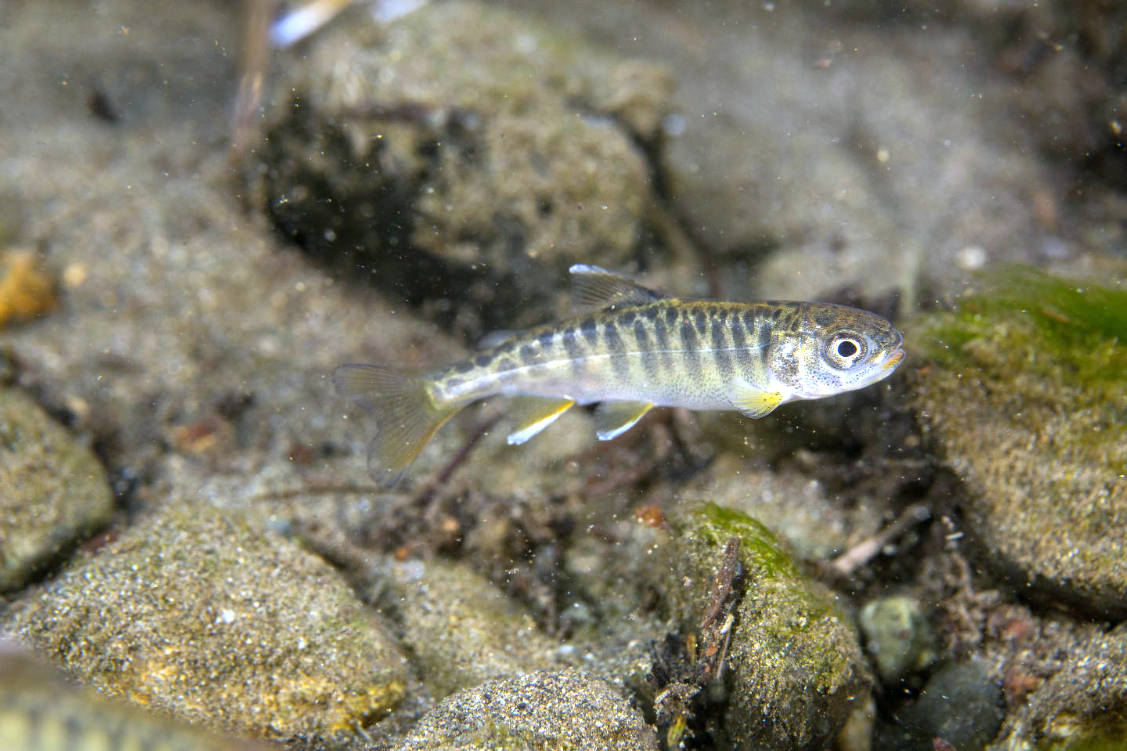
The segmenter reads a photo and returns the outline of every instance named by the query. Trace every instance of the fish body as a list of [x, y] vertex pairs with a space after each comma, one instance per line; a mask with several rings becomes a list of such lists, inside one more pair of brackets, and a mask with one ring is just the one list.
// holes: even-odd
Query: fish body
[[472, 402], [496, 395], [521, 398], [519, 428], [508, 437], [511, 444], [524, 443], [575, 404], [600, 403], [595, 415], [598, 438], [608, 441], [631, 427], [653, 406], [676, 406], [699, 410], [738, 410], [751, 417], [762, 417], [788, 401], [824, 397], [867, 386], [888, 376], [903, 358], [902, 337], [885, 319], [862, 310], [831, 304], [799, 302], [738, 303], [669, 298], [597, 267], [580, 265], [571, 267], [578, 300], [589, 312], [565, 321], [532, 329], [461, 361], [418, 375], [372, 365], [345, 365], [334, 376], [342, 393], [367, 403], [376, 416], [379, 432], [372, 446], [371, 466], [378, 479], [394, 483], [445, 419]]

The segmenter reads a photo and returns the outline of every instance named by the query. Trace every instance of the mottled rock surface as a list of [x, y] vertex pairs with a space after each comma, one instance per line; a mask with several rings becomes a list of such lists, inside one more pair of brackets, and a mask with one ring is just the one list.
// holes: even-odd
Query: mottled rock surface
[[323, 562], [282, 539], [257, 533], [241, 522], [214, 511], [196, 508], [165, 513], [140, 523], [103, 548], [83, 558], [45, 588], [28, 594], [5, 627], [14, 635], [100, 691], [198, 723], [266, 737], [330, 737], [370, 722], [394, 708], [405, 695], [407, 663], [374, 612], [363, 607], [340, 578]]
[[885, 683], [894, 685], [910, 671], [924, 667], [934, 656], [932, 641], [934, 635], [920, 602], [911, 596], [895, 595], [875, 599], [865, 604], [857, 616], [858, 624], [865, 638], [866, 650], [872, 658], [878, 673]]
[[575, 671], [554, 672], [540, 671], [487, 682], [451, 696], [428, 713], [397, 749], [401, 751], [421, 751], [433, 749], [468, 751], [490, 749], [520, 751], [578, 751], [595, 748], [610, 751], [656, 751], [659, 747], [655, 733], [628, 701], [606, 684]]
[[175, 722], [119, 700], [113, 700], [66, 680], [60, 672], [12, 642], [0, 641], [0, 746], [7, 751], [71, 751], [75, 749], [163, 749], [167, 751], [267, 751], [266, 745], [210, 733], [181, 722]]
[[1127, 487], [1127, 353], [1127, 291], [1090, 280], [1057, 278], [1037, 272], [1019, 270], [984, 279], [978, 290], [963, 297], [954, 312], [938, 313], [919, 322], [912, 334], [928, 365], [915, 372], [915, 402], [942, 454], [965, 484], [967, 528], [996, 566], [1012, 578], [1021, 590], [1055, 603], [1067, 603], [1095, 614], [1123, 616], [1127, 611]]
[[[1058, 635], [1059, 647], [1045, 666], [1053, 673], [1043, 681], [1036, 679], [1026, 685], [1033, 690], [1014, 708], [994, 743], [990, 747], [991, 751], [1016, 751], [1034, 744], [1038, 747], [1068, 749], [1120, 749], [1127, 730], [1127, 649], [1127, 627], [1122, 624], [1110, 630], [1097, 626], [1085, 625], [1071, 634]], [[1008, 684], [1022, 685], [1011, 675]]]
[[103, 467], [90, 450], [51, 418], [27, 396], [15, 389], [0, 388], [0, 591], [12, 590], [21, 586], [56, 555], [108, 521], [113, 513], [113, 499]]
[[438, 561], [410, 563], [391, 567], [384, 581], [389, 590], [384, 599], [398, 616], [405, 646], [410, 650], [429, 689], [438, 699], [482, 682], [550, 665], [552, 652], [557, 645], [539, 630], [534, 621], [490, 582], [463, 565], [456, 566]]

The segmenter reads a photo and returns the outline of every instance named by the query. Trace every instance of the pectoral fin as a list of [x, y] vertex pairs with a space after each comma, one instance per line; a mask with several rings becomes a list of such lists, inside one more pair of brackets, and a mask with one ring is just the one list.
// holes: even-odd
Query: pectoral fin
[[655, 404], [647, 402], [635, 402], [616, 401], [602, 403], [595, 409], [596, 437], [601, 441], [611, 440], [633, 427]]
[[522, 444], [549, 426], [574, 404], [574, 400], [533, 397], [519, 397], [512, 400], [510, 410], [514, 415], [518, 428], [507, 436], [507, 444], [512, 445], [518, 445]]
[[665, 295], [639, 285], [632, 280], [599, 267], [585, 264], [575, 264], [569, 270], [572, 276], [573, 298], [576, 307], [584, 311], [593, 310], [614, 309], [644, 305], [663, 299]]
[[733, 404], [740, 412], [749, 417], [760, 418], [769, 414], [784, 401], [783, 394], [777, 391], [763, 391], [750, 386], [738, 387], [732, 397]]

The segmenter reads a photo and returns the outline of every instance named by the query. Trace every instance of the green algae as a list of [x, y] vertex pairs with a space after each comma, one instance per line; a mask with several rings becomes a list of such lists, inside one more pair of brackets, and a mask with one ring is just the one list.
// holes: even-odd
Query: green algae
[[1127, 563], [1120, 552], [1127, 541], [1122, 521], [1127, 497], [1127, 387], [1127, 292], [1119, 287], [1061, 278], [1027, 268], [1012, 268], [983, 276], [978, 287], [957, 301], [955, 309], [923, 315], [907, 327], [906, 340], [922, 361], [922, 367], [907, 370], [911, 397], [941, 456], [962, 480], [966, 491], [961, 499], [967, 529], [984, 548], [999, 571], [1035, 595], [1103, 615], [1127, 612]]
[[1112, 721], [1097, 729], [1092, 729], [1075, 737], [1064, 740], [1056, 740], [1043, 746], [1041, 751], [1122, 751], [1127, 745], [1124, 740], [1127, 736], [1127, 722], [1121, 721]]
[[980, 287], [959, 299], [956, 310], [929, 317], [912, 340], [927, 358], [947, 368], [976, 368], [986, 375], [1007, 380], [1017, 372], [1040, 379], [1074, 385], [1084, 390], [1083, 403], [1091, 403], [1127, 397], [1127, 343], [1121, 340], [1127, 332], [1127, 290], [1091, 282], [1060, 278], [1035, 269], [1015, 266], [982, 278]]
[[761, 575], [776, 577], [781, 575], [798, 577], [799, 573], [792, 560], [782, 549], [775, 535], [759, 521], [740, 511], [708, 502], [698, 511], [699, 532], [715, 545], [722, 547], [732, 536], [739, 537], [741, 544], [741, 562], [759, 571]]

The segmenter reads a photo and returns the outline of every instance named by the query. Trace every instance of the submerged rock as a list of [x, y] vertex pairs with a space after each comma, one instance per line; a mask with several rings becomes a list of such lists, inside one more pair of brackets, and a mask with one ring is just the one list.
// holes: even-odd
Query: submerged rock
[[860, 610], [858, 621], [866, 640], [866, 646], [884, 683], [891, 684], [901, 679], [908, 672], [925, 666], [935, 656], [931, 646], [932, 633], [919, 601], [913, 597], [901, 595], [873, 599]]
[[856, 635], [828, 592], [804, 577], [770, 531], [748, 515], [712, 504], [687, 512], [676, 522], [678, 554], [670, 573], [668, 595], [673, 598], [675, 614], [686, 632], [696, 629], [708, 600], [711, 581], [728, 540], [739, 538], [739, 560], [744, 572], [743, 595], [737, 606], [724, 672], [727, 700], [724, 722], [734, 749], [816, 749], [824, 747], [844, 724], [858, 696], [867, 690], [869, 679]]
[[108, 521], [113, 513], [113, 498], [103, 468], [91, 451], [72, 437], [28, 397], [13, 389], [0, 389], [0, 577], [0, 591], [16, 589], [28, 581], [35, 572], [63, 550]]
[[[854, 11], [858, 3], [622, 3], [609, 10], [604, 3], [586, 0], [578, 5], [540, 2], [543, 11], [618, 39], [633, 37], [632, 49], [667, 64], [677, 74], [676, 115], [664, 158], [670, 197], [692, 234], [711, 253], [722, 294], [737, 299], [820, 299], [848, 285], [871, 296], [896, 287], [910, 295], [919, 283], [953, 290], [969, 269], [985, 261], [1032, 260], [1042, 256], [1037, 205], [1057, 208], [1059, 183], [1039, 161], [1029, 123], [1014, 113], [1013, 82], [994, 76], [979, 39], [990, 24], [904, 23], [903, 3], [886, 3], [887, 17], [878, 23], [843, 23], [836, 16]], [[1072, 139], [1058, 123], [1052, 130], [1057, 139]], [[676, 33], [637, 33], [644, 28], [677, 29]]]
[[388, 598], [401, 623], [404, 643], [412, 652], [426, 685], [439, 698], [484, 681], [549, 666], [556, 644], [539, 630], [533, 620], [489, 581], [466, 567], [433, 561], [395, 565], [384, 582], [389, 585]]
[[[656, 143], [658, 124], [667, 110], [671, 83], [661, 66], [613, 57], [574, 37], [502, 7], [460, 1], [429, 4], [385, 27], [371, 22], [337, 26], [316, 36], [307, 55], [290, 63], [266, 140], [258, 150], [266, 209], [278, 228], [314, 254], [343, 259], [384, 288], [415, 303], [448, 301], [432, 311], [480, 336], [482, 325], [474, 316], [502, 315], [485, 326], [512, 328], [514, 311], [526, 315], [525, 323], [545, 314], [572, 261], [587, 260], [617, 268], [629, 265], [647, 233], [655, 203], [646, 156], [635, 140]], [[449, 302], [471, 304], [453, 318]]]
[[280, 538], [258, 535], [243, 523], [211, 511], [191, 507], [148, 518], [19, 604], [7, 628], [16, 636], [106, 695], [124, 698], [186, 720], [249, 735], [319, 738], [353, 730], [392, 710], [403, 697], [408, 666], [374, 612], [365, 609], [328, 565]]
[[628, 701], [606, 684], [576, 671], [539, 671], [487, 682], [451, 696], [427, 714], [398, 747], [398, 751], [420, 751], [432, 749], [460, 750], [580, 751], [586, 749], [602, 749], [608, 751], [655, 751], [659, 748], [654, 731]]
[[167, 751], [268, 751], [267, 747], [234, 738], [215, 735], [183, 723], [174, 722], [153, 712], [146, 712], [125, 702], [112, 700], [67, 681], [55, 668], [42, 662], [12, 643], [0, 640], [0, 745], [7, 751], [71, 751], [75, 749], [163, 749]]
[[1010, 577], [1021, 590], [1052, 604], [1066, 603], [1093, 614], [1127, 616], [1127, 481], [1127, 341], [1127, 291], [1084, 281], [1059, 279], [1039, 272], [1016, 270], [990, 277], [960, 300], [956, 310], [926, 316], [907, 335], [927, 364], [915, 372], [914, 401], [938, 448], [965, 484], [965, 528], [999, 570]]
[[991, 751], [1015, 751], [1019, 749], [1038, 748], [1085, 751], [1121, 749], [1127, 733], [1127, 626], [1122, 624], [1110, 630], [1101, 624], [1084, 624], [1063, 648], [1051, 653], [1053, 674], [1031, 693], [1007, 716], [1005, 724], [995, 743], [990, 746]]
[[933, 739], [938, 739], [961, 751], [981, 751], [996, 735], [1004, 717], [1001, 687], [989, 674], [986, 666], [974, 660], [944, 666], [931, 677], [917, 700], [898, 715], [899, 725], [895, 731], [886, 728], [877, 734], [877, 747], [910, 751], [938, 748]]

